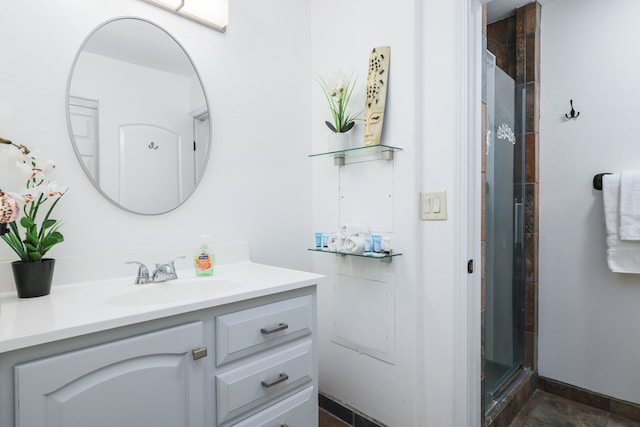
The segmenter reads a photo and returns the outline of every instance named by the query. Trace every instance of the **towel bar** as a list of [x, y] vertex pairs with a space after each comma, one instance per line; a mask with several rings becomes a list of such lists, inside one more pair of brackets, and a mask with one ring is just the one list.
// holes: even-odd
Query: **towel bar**
[[603, 175], [607, 175], [612, 173], [599, 173], [601, 174], [596, 174], [593, 178], [593, 188], [597, 190], [602, 190], [603, 188]]

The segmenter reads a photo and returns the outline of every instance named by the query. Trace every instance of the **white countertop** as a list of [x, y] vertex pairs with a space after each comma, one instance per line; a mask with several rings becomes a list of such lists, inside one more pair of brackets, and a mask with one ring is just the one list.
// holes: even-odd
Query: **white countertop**
[[178, 271], [179, 280], [141, 285], [133, 285], [134, 276], [54, 286], [50, 295], [36, 298], [22, 299], [18, 298], [15, 291], [0, 293], [0, 353], [137, 323], [185, 313], [295, 289], [318, 283], [325, 276], [253, 263], [247, 261], [216, 266], [213, 277], [196, 277], [193, 270]]

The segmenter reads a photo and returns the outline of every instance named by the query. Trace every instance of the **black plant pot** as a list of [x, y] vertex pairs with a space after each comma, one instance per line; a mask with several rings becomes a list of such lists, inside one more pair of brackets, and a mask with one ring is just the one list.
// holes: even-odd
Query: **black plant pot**
[[55, 263], [55, 259], [42, 259], [41, 262], [26, 263], [21, 261], [15, 261], [11, 264], [18, 297], [23, 298], [30, 298], [48, 295], [50, 293]]

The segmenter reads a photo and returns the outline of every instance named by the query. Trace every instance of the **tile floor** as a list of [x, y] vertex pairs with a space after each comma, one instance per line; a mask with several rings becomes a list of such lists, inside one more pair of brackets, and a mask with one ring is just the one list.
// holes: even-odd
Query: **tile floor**
[[328, 412], [323, 409], [319, 409], [319, 427], [348, 427], [350, 425], [337, 418]]
[[537, 390], [509, 427], [640, 427], [640, 422], [620, 417], [602, 410], [565, 399], [549, 393]]
[[[565, 399], [549, 393], [537, 390], [509, 427], [640, 427], [640, 422], [623, 418], [598, 409]], [[320, 408], [319, 413], [319, 427], [348, 427], [349, 425]]]

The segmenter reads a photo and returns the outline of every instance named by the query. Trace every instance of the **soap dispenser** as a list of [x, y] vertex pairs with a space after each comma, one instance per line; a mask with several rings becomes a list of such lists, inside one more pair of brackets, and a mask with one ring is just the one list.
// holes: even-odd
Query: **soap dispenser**
[[207, 241], [208, 235], [202, 235], [201, 238], [200, 250], [196, 255], [194, 261], [195, 271], [197, 276], [212, 276], [215, 263], [215, 255], [210, 252]]

